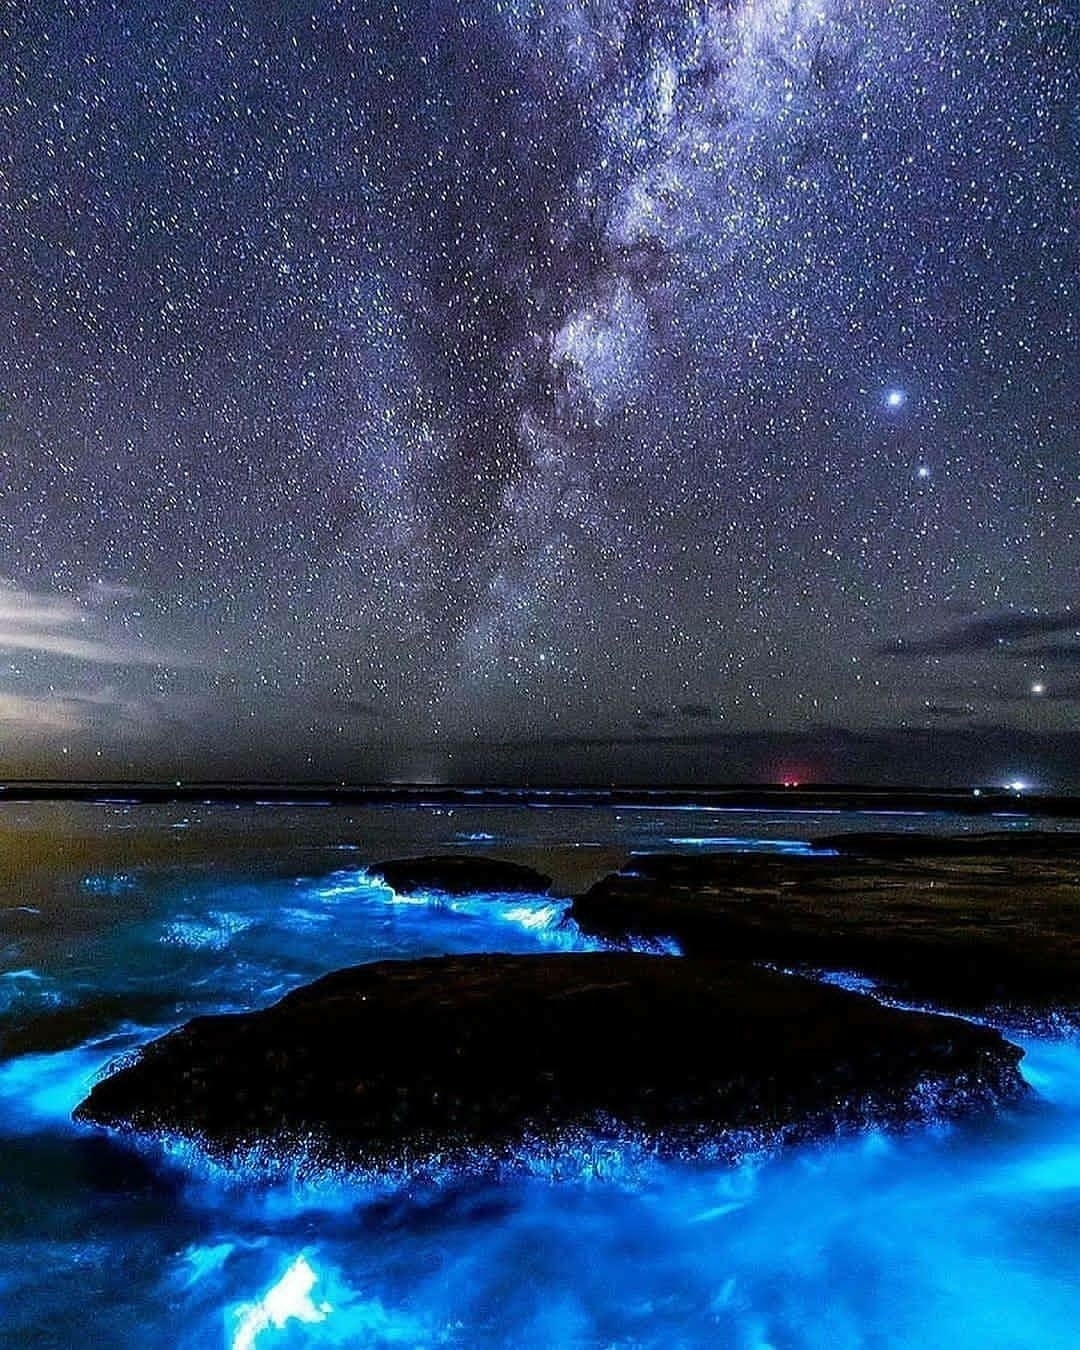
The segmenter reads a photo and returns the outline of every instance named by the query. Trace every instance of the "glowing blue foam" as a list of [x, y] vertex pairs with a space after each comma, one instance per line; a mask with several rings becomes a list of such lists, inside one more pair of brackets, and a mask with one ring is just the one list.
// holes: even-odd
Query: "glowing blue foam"
[[115, 1050], [106, 1050], [98, 1046], [89, 1045], [56, 1053], [23, 1055], [0, 1064], [0, 1113], [7, 1128], [20, 1133], [36, 1130], [44, 1123], [69, 1129], [71, 1112], [87, 1094], [94, 1081], [115, 1054]]
[[98, 895], [117, 896], [129, 893], [136, 889], [136, 881], [132, 876], [126, 873], [121, 873], [90, 874], [83, 878], [80, 884], [80, 888], [84, 893]]
[[667, 842], [688, 847], [707, 847], [740, 852], [757, 852], [804, 856], [836, 856], [836, 849], [816, 849], [808, 841], [757, 837], [713, 836], [705, 837], [669, 836]]
[[[235, 1350], [285, 1350], [285, 1346], [705, 1345], [851, 1350], [872, 1345], [928, 1350], [947, 1344], [1027, 1350], [1075, 1350], [1080, 1314], [1075, 1220], [1080, 1200], [1080, 1034], [1066, 1021], [1067, 1041], [1008, 1034], [1028, 1051], [1022, 1067], [1037, 1096], [986, 1121], [896, 1133], [875, 1128], [781, 1153], [776, 1136], [750, 1130], [676, 1145], [612, 1125], [526, 1141], [516, 1151], [447, 1152], [422, 1166], [331, 1168], [313, 1143], [213, 1162], [191, 1140], [139, 1141], [132, 1189], [108, 1169], [128, 1144], [101, 1150], [67, 1116], [109, 1056], [155, 1033], [138, 1027], [53, 1055], [27, 1055], [0, 1065], [0, 1341], [72, 1344], [89, 1324], [96, 1344], [230, 1345]], [[0, 993], [16, 995], [9, 1017], [37, 1013], [43, 992], [74, 1008], [88, 994], [148, 993], [185, 1016], [253, 1006], [350, 961], [445, 952], [590, 946], [566, 917], [566, 902], [542, 895], [402, 896], [356, 870], [317, 879], [148, 885], [135, 906], [96, 900], [128, 889], [124, 873], [90, 882], [87, 908], [109, 909], [108, 942], [63, 959], [47, 948], [11, 960]], [[882, 997], [873, 982], [847, 971], [818, 977]], [[730, 842], [803, 851], [801, 841], [748, 836]], [[787, 834], [786, 814], [734, 822]], [[931, 1083], [917, 1104], [932, 1124], [938, 1103]], [[639, 946], [665, 954], [678, 950], [661, 937]], [[161, 944], [174, 923], [188, 939]], [[686, 848], [724, 845], [694, 836]], [[664, 827], [695, 823], [668, 815]]]
[[185, 1276], [182, 1283], [188, 1287], [204, 1280], [220, 1274], [230, 1256], [236, 1249], [236, 1243], [226, 1241], [206, 1246], [192, 1246], [183, 1253]]
[[191, 915], [179, 916], [167, 923], [162, 933], [161, 940], [164, 944], [193, 948], [207, 948], [218, 951], [223, 950], [231, 943], [234, 937], [255, 923], [255, 918], [234, 913], [211, 911], [203, 918]]
[[268, 1329], [283, 1329], [291, 1320], [312, 1325], [323, 1321], [334, 1311], [328, 1302], [320, 1301], [317, 1305], [312, 1298], [312, 1292], [318, 1282], [318, 1277], [312, 1269], [304, 1255], [300, 1253], [288, 1267], [279, 1279], [255, 1302], [235, 1309], [234, 1314], [237, 1324], [231, 1345], [233, 1350], [255, 1350], [256, 1343], [261, 1334]]

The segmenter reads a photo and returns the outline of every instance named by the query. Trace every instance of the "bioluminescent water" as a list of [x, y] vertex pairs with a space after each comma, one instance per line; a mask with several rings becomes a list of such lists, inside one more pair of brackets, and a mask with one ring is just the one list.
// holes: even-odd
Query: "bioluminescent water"
[[[586, 880], [630, 848], [803, 849], [814, 834], [875, 827], [875, 818], [739, 813], [736, 826], [712, 813], [448, 808], [365, 810], [5, 805], [0, 821], [0, 1345], [289, 1349], [312, 1346], [732, 1347], [740, 1350], [989, 1347], [1076, 1348], [1080, 1323], [1080, 1037], [1034, 1038], [1019, 1029], [1031, 1099], [993, 1117], [902, 1132], [870, 1131], [777, 1153], [755, 1141], [681, 1158], [659, 1157], [646, 1139], [582, 1136], [556, 1150], [534, 1142], [513, 1159], [428, 1167], [421, 1175], [320, 1172], [301, 1159], [260, 1155], [220, 1168], [179, 1138], [138, 1147], [71, 1124], [70, 1111], [108, 1060], [196, 1014], [260, 1006], [326, 971], [357, 962], [449, 952], [579, 949], [585, 941], [565, 920], [566, 902], [546, 896], [399, 896], [372, 878], [367, 863], [405, 851], [501, 848], [534, 857], [547, 849], [570, 881]], [[964, 821], [913, 817], [904, 828], [959, 831]], [[1000, 827], [1031, 828], [1020, 815]]]

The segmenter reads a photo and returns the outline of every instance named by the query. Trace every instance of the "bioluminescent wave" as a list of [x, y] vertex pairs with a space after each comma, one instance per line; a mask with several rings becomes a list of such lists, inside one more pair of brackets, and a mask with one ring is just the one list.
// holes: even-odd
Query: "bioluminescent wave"
[[836, 849], [817, 849], [807, 841], [739, 836], [716, 836], [694, 837], [683, 836], [669, 836], [666, 842], [680, 848], [705, 848], [736, 852], [773, 853], [791, 856], [836, 856]]
[[[113, 865], [56, 867], [11, 903], [26, 907], [0, 930], [6, 968], [0, 981], [0, 1342], [17, 1346], [101, 1344], [117, 1350], [297, 1350], [322, 1347], [731, 1347], [735, 1350], [966, 1350], [1075, 1350], [1080, 1309], [1080, 1035], [1021, 1036], [1030, 1100], [992, 1116], [890, 1132], [875, 1129], [781, 1151], [750, 1135], [673, 1154], [630, 1132], [579, 1132], [495, 1159], [478, 1150], [413, 1171], [329, 1169], [309, 1157], [264, 1152], [213, 1163], [187, 1140], [130, 1141], [74, 1126], [69, 1113], [108, 1062], [191, 1016], [263, 1005], [326, 971], [357, 962], [449, 952], [578, 950], [587, 942], [566, 917], [567, 901], [544, 895], [400, 895], [375, 880], [363, 865], [403, 851], [428, 826], [449, 844], [459, 820], [424, 823], [405, 811], [378, 817], [375, 846], [350, 821], [315, 859], [302, 837], [276, 854], [272, 870], [237, 865], [228, 836], [192, 816], [196, 851], [180, 866], [164, 839], [173, 821], [145, 816], [143, 853]], [[631, 835], [585, 812], [560, 826], [567, 847], [585, 840], [647, 848], [653, 819], [636, 815]], [[484, 823], [477, 812], [469, 833], [554, 832], [552, 812]], [[799, 843], [802, 826], [773, 816], [744, 835]], [[668, 813], [661, 835], [691, 850], [709, 831], [689, 812], [677, 836]], [[851, 971], [828, 977], [867, 992], [873, 983]], [[340, 869], [343, 848], [357, 852], [356, 866]]]
[[236, 1308], [233, 1314], [238, 1324], [232, 1343], [233, 1350], [253, 1350], [261, 1334], [268, 1330], [280, 1330], [293, 1321], [309, 1324], [321, 1323], [333, 1312], [332, 1304], [324, 1301], [316, 1304], [310, 1295], [320, 1280], [302, 1254], [292, 1262], [278, 1281], [274, 1284], [256, 1302]]

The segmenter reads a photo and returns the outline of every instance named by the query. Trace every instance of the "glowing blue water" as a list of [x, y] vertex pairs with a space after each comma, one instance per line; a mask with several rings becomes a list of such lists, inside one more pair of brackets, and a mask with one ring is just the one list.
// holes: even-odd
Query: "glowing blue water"
[[791, 856], [837, 856], [837, 849], [816, 849], [808, 842], [801, 840], [792, 840], [769, 837], [739, 836], [719, 836], [693, 837], [682, 835], [667, 837], [666, 843], [682, 849], [701, 848], [715, 851], [769, 853]]
[[[710, 1159], [659, 1160], [643, 1141], [582, 1138], [556, 1151], [536, 1145], [510, 1164], [433, 1169], [421, 1177], [306, 1172], [302, 1160], [249, 1160], [231, 1171], [211, 1166], [179, 1140], [140, 1153], [72, 1126], [69, 1112], [105, 1061], [191, 1014], [264, 1003], [326, 970], [361, 960], [467, 950], [533, 951], [582, 944], [549, 897], [399, 897], [355, 866], [341, 869], [342, 849], [372, 858], [416, 839], [449, 847], [457, 833], [528, 836], [537, 812], [423, 820], [403, 811], [379, 820], [379, 847], [367, 847], [352, 824], [335, 839], [292, 834], [273, 862], [230, 864], [239, 827], [187, 815], [188, 855], [153, 851], [176, 820], [154, 817], [116, 865], [86, 870], [84, 834], [44, 872], [9, 885], [0, 898], [0, 1038], [0, 1103], [0, 1345], [281, 1349], [326, 1346], [736, 1347], [740, 1350], [989, 1347], [1075, 1348], [1080, 1317], [1080, 1040], [1026, 1040], [1025, 1071], [1038, 1096], [993, 1121], [893, 1135], [874, 1132], [774, 1156], [749, 1151], [739, 1164]], [[670, 812], [661, 822], [564, 821], [562, 842], [639, 845], [672, 836]], [[775, 816], [744, 837], [796, 841], [802, 830]], [[680, 843], [710, 836], [710, 826], [689, 813]], [[144, 816], [97, 816], [97, 830], [127, 829]], [[543, 812], [543, 842], [552, 843], [557, 812]]]

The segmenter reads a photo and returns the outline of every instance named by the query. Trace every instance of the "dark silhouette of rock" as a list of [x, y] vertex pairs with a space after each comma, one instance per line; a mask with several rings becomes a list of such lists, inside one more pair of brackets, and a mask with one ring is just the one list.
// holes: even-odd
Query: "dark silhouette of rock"
[[991, 1029], [940, 1016], [899, 1011], [846, 991], [739, 963], [607, 953], [550, 956], [482, 955], [372, 964], [339, 971], [293, 993], [263, 1012], [198, 1018], [145, 1048], [136, 1061], [100, 1081], [76, 1112], [77, 1119], [109, 1126], [194, 1134], [218, 1152], [264, 1141], [319, 1140], [340, 1157], [415, 1159], [458, 1144], [510, 1145], [524, 1133], [551, 1136], [570, 1126], [613, 1120], [657, 1131], [732, 1127], [812, 1133], [873, 1119], [899, 1120], [959, 1111], [1024, 1092], [1017, 1068], [1022, 1052]]
[[455, 854], [391, 860], [372, 865], [370, 871], [399, 893], [404, 894], [419, 891], [436, 891], [453, 895], [491, 892], [545, 894], [551, 885], [551, 878], [533, 868], [506, 860]]
[[914, 994], [958, 1008], [984, 1008], [1003, 1001], [1038, 1009], [1080, 1007], [1080, 858], [1058, 850], [981, 853], [937, 846], [923, 851], [916, 840], [880, 844], [880, 856], [866, 856], [876, 845], [866, 836], [854, 836], [854, 856], [634, 855], [626, 869], [602, 879], [574, 902], [571, 913], [584, 932], [616, 940], [631, 935], [675, 938], [688, 955], [749, 959], [827, 970], [851, 970], [903, 985]]
[[1069, 857], [1080, 860], [1080, 833], [1033, 831], [1027, 829], [957, 835], [938, 836], [917, 832], [850, 832], [816, 838], [812, 843], [815, 849], [836, 851], [845, 856], [873, 859], [953, 857], [971, 858], [986, 857]]

